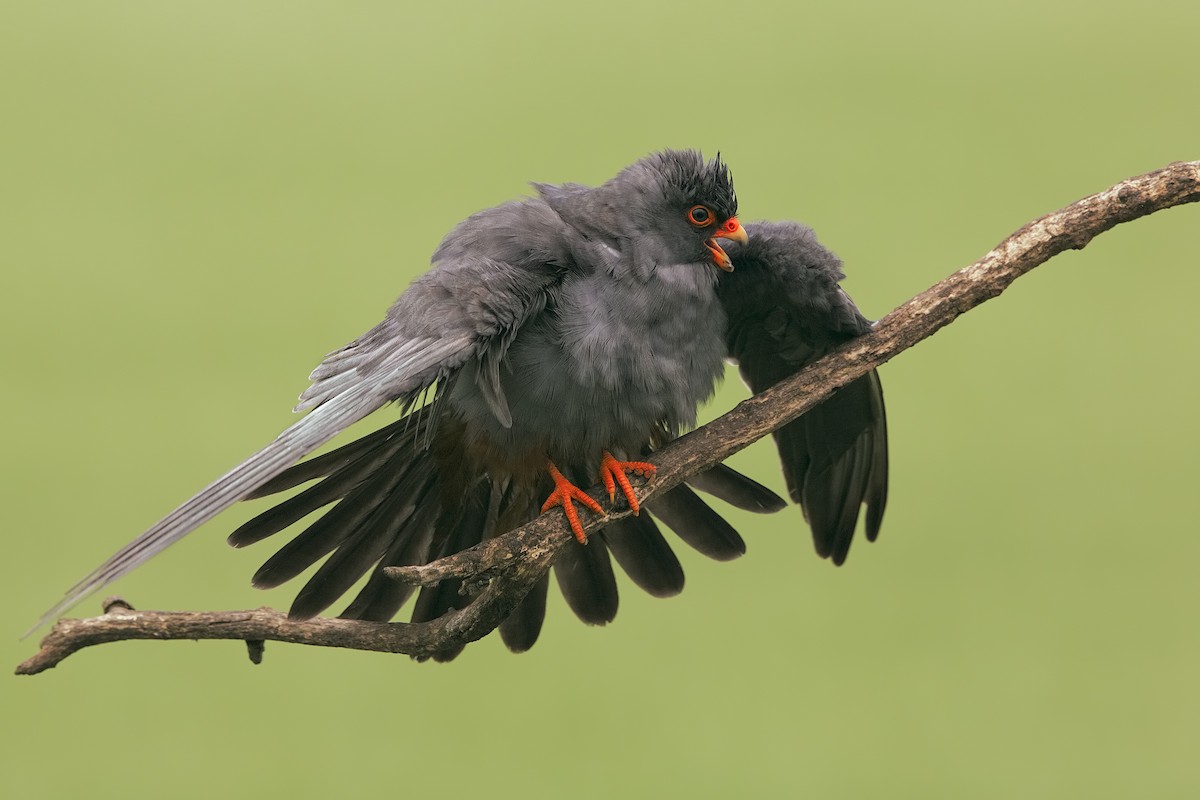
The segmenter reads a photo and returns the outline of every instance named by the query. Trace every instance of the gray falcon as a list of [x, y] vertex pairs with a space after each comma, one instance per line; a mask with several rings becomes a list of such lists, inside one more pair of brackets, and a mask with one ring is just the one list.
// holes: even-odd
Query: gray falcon
[[[711, 396], [726, 358], [735, 360], [752, 391], [761, 391], [871, 326], [840, 287], [840, 261], [796, 223], [739, 224], [732, 180], [721, 159], [707, 161], [695, 151], [666, 151], [643, 158], [600, 186], [534, 184], [537, 195], [478, 212], [453, 228], [432, 256], [432, 267], [403, 293], [378, 325], [329, 356], [316, 368], [296, 410], [308, 412], [277, 438], [167, 515], [70, 589], [43, 622], [136, 567], [236, 502], [311, 484], [236, 529], [228, 541], [239, 548], [285, 530], [317, 509], [332, 506], [276, 552], [252, 578], [259, 588], [279, 585], [325, 559], [297, 595], [289, 615], [307, 619], [325, 610], [370, 573], [341, 617], [389, 621], [409, 598], [411, 588], [382, 576], [384, 566], [425, 563], [516, 527], [552, 506], [561, 506], [577, 536], [552, 568], [569, 607], [588, 624], [607, 624], [617, 612], [617, 590], [610, 554], [638, 586], [658, 597], [682, 591], [684, 573], [655, 518], [704, 555], [725, 561], [745, 552], [743, 539], [691, 487], [751, 511], [778, 511], [786, 502], [759, 484], [722, 465], [648, 501], [644, 512], [607, 525], [587, 543], [575, 504], [599, 513], [600, 507], [578, 488], [599, 476], [610, 493], [639, 510], [628, 474], [653, 478], [653, 467], [641, 459], [695, 423], [697, 406]], [[865, 503], [867, 539], [878, 534], [887, 494], [887, 436], [880, 381], [873, 371], [775, 434], [790, 497], [803, 508], [820, 555], [842, 564]], [[548, 584], [544, 577], [499, 629], [514, 652], [532, 647], [543, 624]], [[326, 454], [300, 461], [350, 425], [392, 402], [401, 407], [401, 419]], [[469, 603], [456, 580], [420, 590], [411, 616], [416, 623]]]

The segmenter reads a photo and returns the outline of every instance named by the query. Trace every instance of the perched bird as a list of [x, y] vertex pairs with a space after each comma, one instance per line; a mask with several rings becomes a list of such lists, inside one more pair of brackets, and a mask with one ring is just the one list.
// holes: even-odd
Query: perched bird
[[[653, 467], [641, 459], [694, 423], [698, 405], [711, 396], [726, 358], [735, 359], [752, 390], [760, 392], [837, 345], [871, 328], [839, 285], [840, 263], [805, 227], [792, 223], [739, 224], [733, 183], [725, 165], [693, 151], [665, 151], [640, 160], [599, 187], [534, 184], [537, 195], [476, 213], [451, 230], [432, 257], [432, 267], [403, 293], [378, 325], [326, 358], [315, 370], [296, 410], [308, 412], [272, 442], [192, 497], [76, 584], [42, 621], [125, 574], [234, 503], [317, 481], [244, 524], [228, 537], [236, 548], [258, 542], [328, 505], [333, 507], [277, 551], [252, 578], [257, 587], [276, 587], [326, 558], [295, 598], [290, 616], [307, 619], [326, 609], [370, 572], [342, 617], [389, 621], [407, 600], [412, 588], [382, 576], [383, 566], [426, 563], [518, 526], [552, 506], [561, 506], [578, 538], [555, 562], [553, 571], [569, 605], [586, 623], [603, 624], [615, 618], [618, 597], [610, 553], [636, 584], [657, 597], [681, 592], [684, 574], [655, 517], [708, 557], [728, 560], [745, 552], [741, 537], [685, 483], [651, 499], [646, 512], [608, 524], [586, 544], [576, 505], [601, 510], [580, 488], [599, 475], [614, 502], [618, 491], [633, 510], [640, 510], [628, 474], [652, 478]], [[820, 555], [844, 561], [864, 503], [868, 539], [878, 534], [888, 491], [886, 426], [879, 377], [870, 372], [775, 434], [790, 496], [803, 507]], [[752, 511], [777, 511], [786, 503], [764, 487], [722, 465], [690, 479], [691, 486]], [[548, 580], [544, 578], [499, 629], [515, 652], [533, 646], [543, 624]], [[366, 415], [394, 401], [403, 409], [401, 419], [325, 455], [299, 460]], [[420, 590], [412, 621], [427, 621], [468, 602], [456, 580]]]

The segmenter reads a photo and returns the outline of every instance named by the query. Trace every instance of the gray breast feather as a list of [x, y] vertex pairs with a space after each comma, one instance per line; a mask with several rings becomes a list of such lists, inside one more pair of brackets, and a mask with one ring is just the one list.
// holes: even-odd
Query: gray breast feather
[[482, 436], [497, 448], [541, 451], [552, 460], [590, 463], [604, 448], [639, 452], [658, 428], [677, 431], [694, 423], [697, 405], [711, 395], [725, 356], [723, 313], [716, 301], [710, 265], [691, 264], [660, 267], [650, 281], [618, 278], [604, 270], [571, 273], [549, 295], [548, 307], [522, 327], [506, 350], [498, 370], [501, 394], [511, 412], [507, 417], [497, 414], [487, 375], [495, 361], [484, 358], [470, 367], [471, 381], [457, 381], [450, 400], [476, 436]]

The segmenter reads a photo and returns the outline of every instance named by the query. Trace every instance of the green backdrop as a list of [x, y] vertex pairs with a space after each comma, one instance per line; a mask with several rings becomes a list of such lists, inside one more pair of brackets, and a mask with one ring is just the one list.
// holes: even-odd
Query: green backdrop
[[[76, 579], [188, 495], [281, 430], [313, 364], [376, 321], [451, 226], [469, 213], [527, 192], [527, 180], [598, 182], [647, 152], [673, 145], [722, 152], [735, 173], [744, 218], [801, 218], [846, 260], [850, 290], [868, 315], [879, 317], [1035, 217], [1131, 175], [1200, 155], [1196, 38], [1200, 7], [1196, 2], [594, 3], [206, 2], [5, 3], [0, 31], [0, 248], [3, 445], [0, 661], [13, 667], [36, 647], [17, 636]], [[543, 639], [529, 655], [511, 656], [491, 637], [450, 665], [416, 664], [406, 658], [268, 644], [265, 664], [252, 668], [239, 643], [126, 643], [86, 651], [39, 678], [0, 678], [0, 795], [17, 798], [404, 797], [437, 791], [456, 797], [733, 797], [1094, 798], [1192, 796], [1200, 787], [1200, 706], [1196, 511], [1200, 209], [1192, 206], [1130, 224], [1044, 266], [1004, 295], [883, 368], [894, 447], [892, 497], [880, 542], [857, 545], [841, 570], [817, 559], [796, 509], [768, 518], [732, 514], [750, 544], [744, 559], [721, 565], [684, 553], [689, 586], [680, 598], [653, 601], [625, 582], [618, 620], [602, 630], [582, 627], [555, 596]], [[289, 603], [294, 586], [263, 594], [247, 585], [270, 546], [232, 552], [223, 536], [253, 510], [237, 508], [114, 587], [140, 607], [217, 609]], [[734, 462], [780, 489], [773, 450], [761, 442]], [[708, 412], [728, 408], [744, 394], [731, 380]]]

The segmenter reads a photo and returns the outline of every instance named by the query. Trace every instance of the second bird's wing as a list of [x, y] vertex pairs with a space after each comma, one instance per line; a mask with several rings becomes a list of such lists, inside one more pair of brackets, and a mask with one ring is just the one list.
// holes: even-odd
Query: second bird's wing
[[[728, 317], [728, 350], [753, 392], [760, 392], [788, 377], [842, 343], [870, 331], [871, 325], [837, 283], [844, 277], [839, 259], [819, 243], [810, 229], [797, 223], [755, 223], [746, 225], [749, 243], [729, 248], [735, 271], [722, 275], [718, 290]], [[791, 499], [800, 504], [811, 527], [817, 552], [840, 565], [846, 558], [863, 503], [867, 506], [865, 529], [868, 540], [876, 539], [886, 503], [888, 463], [886, 421], [880, 380], [875, 370], [836, 391], [828, 400], [774, 433]]]

